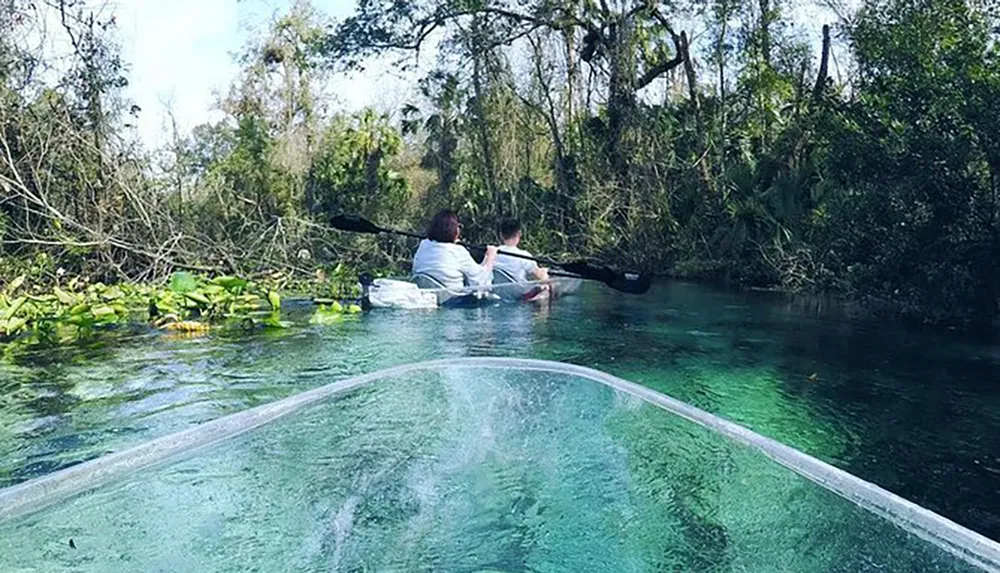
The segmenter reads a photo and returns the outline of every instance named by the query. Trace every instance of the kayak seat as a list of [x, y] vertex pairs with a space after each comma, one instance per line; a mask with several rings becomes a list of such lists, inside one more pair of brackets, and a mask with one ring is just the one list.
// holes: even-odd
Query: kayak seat
[[532, 281], [518, 281], [511, 272], [502, 269], [494, 268], [493, 275], [493, 285], [518, 284], [522, 284], [527, 285], [517, 289], [506, 289], [503, 294], [507, 299], [534, 300], [539, 299], [543, 296], [547, 297], [549, 289], [547, 285], [541, 285], [533, 284]]
[[476, 293], [462, 294], [456, 293], [453, 289], [449, 289], [444, 283], [429, 274], [419, 273], [412, 275], [411, 280], [420, 289], [432, 289], [436, 291], [439, 305], [445, 307], [458, 307], [475, 306], [482, 303], [482, 298]]
[[503, 269], [497, 268], [493, 268], [493, 284], [502, 284], [515, 283], [520, 282], [509, 272]]
[[421, 289], [443, 289], [447, 288], [446, 285], [436, 278], [428, 274], [419, 273], [412, 275], [413, 282]]

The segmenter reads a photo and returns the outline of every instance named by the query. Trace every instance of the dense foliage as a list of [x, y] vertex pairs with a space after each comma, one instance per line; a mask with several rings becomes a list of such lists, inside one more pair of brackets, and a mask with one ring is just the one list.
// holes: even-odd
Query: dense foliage
[[[162, 279], [177, 268], [212, 273], [254, 273], [276, 270], [312, 274], [317, 266], [331, 268], [342, 262], [390, 265], [397, 254], [368, 241], [339, 237], [321, 225], [324, 210], [356, 209], [369, 214], [391, 213], [404, 218], [408, 186], [388, 164], [401, 152], [401, 137], [385, 118], [368, 112], [350, 116], [327, 113], [318, 96], [325, 73], [310, 55], [323, 23], [306, 5], [275, 21], [266, 37], [254, 40], [240, 57], [242, 72], [219, 103], [224, 117], [185, 134], [174, 130], [172, 143], [149, 153], [136, 140], [135, 117], [145, 112], [122, 97], [128, 82], [114, 39], [115, 19], [108, 11], [95, 11], [83, 0], [42, 2], [0, 1], [0, 164], [0, 231], [6, 280], [26, 270], [32, 282], [56, 279], [56, 272], [107, 282]], [[41, 46], [69, 38], [70, 53], [53, 55], [36, 46], [44, 34], [59, 35]], [[46, 31], [45, 22], [60, 21], [64, 29]]]
[[[428, 213], [445, 205], [461, 209], [471, 239], [491, 240], [499, 217], [517, 215], [525, 221], [531, 250], [558, 255], [581, 255], [676, 275], [733, 280], [747, 285], [842, 292], [885, 312], [942, 323], [989, 322], [997, 315], [998, 243], [997, 198], [1000, 149], [1000, 18], [992, 4], [975, 0], [864, 0], [819, 31], [804, 25], [800, 4], [786, 0], [671, 2], [640, 0], [360, 0], [353, 16], [332, 25], [306, 3], [300, 2], [239, 56], [243, 71], [220, 103], [225, 116], [150, 154], [137, 147], [127, 125], [139, 111], [122, 98], [128, 80], [114, 44], [114, 22], [92, 14], [81, 0], [0, 0], [0, 172], [3, 263], [50, 279], [59, 268], [107, 282], [165, 277], [178, 268], [219, 273], [250, 273], [277, 268], [301, 275], [337, 262], [382, 268], [405, 264], [409, 246], [403, 242], [340, 236], [322, 224], [330, 213], [358, 212], [385, 224], [420, 229]], [[332, 72], [366, 66], [374, 56], [437, 52], [434, 68], [420, 82], [413, 100], [389, 116], [369, 111], [348, 116], [330, 111], [323, 88]], [[30, 46], [47, 9], [57, 11], [74, 48], [70, 66], [52, 66]]]
[[[781, 0], [684, 4], [662, 2], [486, 1], [426, 0], [406, 4], [368, 0], [323, 43], [331, 61], [362, 66], [365, 57], [389, 51], [416, 50], [438, 37], [443, 56], [424, 86], [426, 163], [440, 172], [438, 186], [452, 203], [457, 196], [484, 233], [502, 214], [515, 213], [528, 220], [534, 243], [680, 274], [726, 278], [753, 285], [846, 291], [878, 309], [928, 321], [987, 321], [996, 315], [997, 244], [997, 122], [1000, 117], [1000, 21], [992, 5], [971, 0], [866, 0], [818, 36], [795, 18], [801, 5]], [[841, 36], [840, 59], [851, 63], [850, 74], [833, 77], [833, 38]], [[668, 88], [661, 102], [648, 93], [656, 81]]]

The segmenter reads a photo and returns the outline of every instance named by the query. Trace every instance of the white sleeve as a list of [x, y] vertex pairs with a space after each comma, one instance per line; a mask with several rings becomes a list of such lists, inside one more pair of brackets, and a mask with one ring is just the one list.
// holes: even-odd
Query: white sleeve
[[[526, 273], [533, 271], [539, 267], [538, 263], [535, 260], [521, 259], [523, 265]], [[526, 251], [522, 251], [521, 255], [522, 254], [529, 257], [533, 257], [533, 255]]]
[[466, 249], [462, 248], [455, 251], [455, 255], [458, 259], [459, 264], [459, 268], [467, 283], [472, 286], [483, 286], [491, 284], [492, 280], [492, 274], [474, 260]]

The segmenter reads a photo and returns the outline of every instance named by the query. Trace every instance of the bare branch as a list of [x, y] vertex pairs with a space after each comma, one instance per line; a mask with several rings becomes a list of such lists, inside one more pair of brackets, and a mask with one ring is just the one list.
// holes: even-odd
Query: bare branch
[[670, 60], [661, 62], [648, 69], [642, 76], [636, 79], [634, 85], [636, 90], [642, 89], [664, 74], [674, 69], [684, 62], [683, 54], [679, 53], [675, 57]]

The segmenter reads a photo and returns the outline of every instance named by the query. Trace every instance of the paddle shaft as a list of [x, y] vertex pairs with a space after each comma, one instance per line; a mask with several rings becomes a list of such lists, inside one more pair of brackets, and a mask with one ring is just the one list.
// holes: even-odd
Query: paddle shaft
[[[559, 268], [577, 278], [599, 281], [616, 290], [631, 294], [644, 294], [649, 290], [651, 283], [650, 277], [642, 274], [617, 272], [606, 267], [595, 266], [583, 261], [564, 263], [545, 258], [540, 258], [522, 254], [502, 251], [505, 256], [527, 260], [553, 267]], [[355, 216], [338, 215], [330, 219], [334, 228], [344, 231], [373, 234], [387, 233], [419, 239], [425, 239], [425, 236], [410, 232], [381, 227], [365, 219]], [[488, 250], [485, 246], [455, 243], [468, 250], [481, 251]]]
[[[563, 265], [555, 261], [511, 252], [503, 251], [503, 255], [536, 262], [549, 266], [560, 267]], [[426, 236], [411, 232], [382, 227], [377, 227], [380, 232], [399, 235], [419, 239], [426, 239]], [[471, 251], [486, 251], [487, 247], [483, 245], [472, 245], [461, 242], [454, 243]]]

